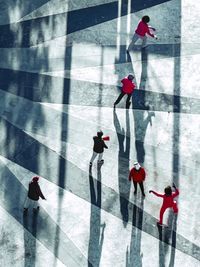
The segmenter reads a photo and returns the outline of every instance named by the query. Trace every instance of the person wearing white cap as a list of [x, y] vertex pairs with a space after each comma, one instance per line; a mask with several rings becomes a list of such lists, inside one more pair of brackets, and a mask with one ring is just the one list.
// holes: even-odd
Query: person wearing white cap
[[142, 167], [141, 166], [137, 161], [136, 163], [135, 161], [134, 166], [130, 171], [129, 176], [129, 181], [131, 181], [132, 179], [134, 186], [134, 190], [135, 188], [134, 194], [138, 193], [137, 192], [137, 186], [138, 182], [143, 196], [144, 198], [145, 196], [143, 182], [145, 180], [146, 174], [145, 169]]

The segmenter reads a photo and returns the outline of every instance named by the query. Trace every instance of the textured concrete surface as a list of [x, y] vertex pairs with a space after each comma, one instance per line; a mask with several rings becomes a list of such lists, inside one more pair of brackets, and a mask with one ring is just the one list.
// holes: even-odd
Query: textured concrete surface
[[[23, 0], [0, 1], [0, 134], [0, 183], [0, 266], [38, 267], [42, 266], [93, 267], [159, 267], [200, 266], [200, 223], [199, 198], [200, 192], [198, 180], [200, 173], [200, 131], [199, 56], [200, 30], [196, 20], [200, 10], [197, 0], [151, 0], [147, 1], [113, 0], [72, 1], [68, 0], [36, 0], [32, 2]], [[151, 188], [162, 193], [165, 186], [174, 183], [180, 188], [180, 195], [178, 199], [179, 213], [177, 217], [167, 210], [163, 220], [170, 227], [158, 228], [156, 224], [159, 214], [161, 200], [147, 193]], [[147, 13], [151, 18], [151, 25], [157, 29], [158, 41], [148, 38], [149, 46], [142, 50], [139, 41], [131, 53], [131, 61], [127, 60], [126, 49], [139, 19]], [[23, 217], [23, 205], [27, 194], [28, 184], [33, 175], [40, 175], [40, 186], [48, 201], [40, 201], [40, 212], [35, 214], [29, 209], [27, 217]], [[105, 163], [99, 168], [96, 163], [89, 170], [89, 162], [92, 152], [93, 142], [92, 138], [99, 129], [111, 137], [107, 149], [104, 154]], [[120, 91], [120, 80], [130, 72], [134, 73], [137, 86], [132, 98], [132, 104], [129, 110], [125, 110], [125, 98], [113, 111], [113, 104]], [[133, 193], [133, 186], [128, 180], [129, 170], [137, 159], [147, 170], [145, 185], [146, 198], [142, 199], [139, 190], [136, 197]]]

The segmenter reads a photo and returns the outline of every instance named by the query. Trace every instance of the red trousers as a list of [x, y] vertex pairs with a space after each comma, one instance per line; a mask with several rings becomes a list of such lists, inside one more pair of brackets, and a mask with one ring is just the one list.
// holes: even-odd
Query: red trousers
[[177, 215], [178, 211], [178, 207], [176, 201], [175, 203], [174, 201], [173, 206], [163, 205], [160, 210], [160, 219], [159, 223], [162, 224], [163, 220], [163, 216], [165, 211], [166, 211], [167, 208], [172, 208], [174, 213], [176, 213]]

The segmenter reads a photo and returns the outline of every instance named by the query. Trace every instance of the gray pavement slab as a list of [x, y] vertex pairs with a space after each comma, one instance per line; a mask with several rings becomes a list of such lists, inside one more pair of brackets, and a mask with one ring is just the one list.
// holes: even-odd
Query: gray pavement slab
[[[1, 0], [0, 23], [0, 155], [1, 186], [0, 193], [0, 266], [38, 267], [51, 266], [124, 267], [199, 266], [200, 258], [200, 222], [198, 177], [200, 173], [199, 124], [200, 97], [199, 92], [199, 28], [196, 19], [199, 13], [199, 5], [194, 1], [181, 0], [119, 1], [106, 0], [78, 1], [56, 0], [27, 2], [22, 0], [15, 2], [10, 0], [5, 3]], [[156, 227], [161, 200], [147, 193], [151, 189], [162, 192], [164, 187], [175, 182], [180, 190], [178, 201], [179, 212], [177, 217], [169, 210], [165, 213], [164, 221], [169, 227]], [[139, 41], [127, 60], [126, 50], [139, 19], [147, 13], [151, 18], [151, 23], [156, 29], [158, 40], [148, 39], [149, 47], [141, 50]], [[27, 195], [28, 183], [35, 174], [40, 176], [40, 185], [47, 201], [39, 201], [40, 210], [35, 216], [30, 208], [27, 215], [23, 217], [23, 205]], [[96, 162], [89, 168], [93, 142], [92, 138], [100, 128], [110, 138], [102, 166], [98, 166]], [[125, 110], [125, 98], [114, 111], [113, 104], [120, 91], [121, 79], [129, 73], [134, 73], [136, 85], [130, 109]], [[137, 159], [145, 168], [148, 174], [144, 183], [146, 197], [142, 200], [140, 190], [135, 197], [133, 190], [133, 184], [128, 181], [129, 170]]]

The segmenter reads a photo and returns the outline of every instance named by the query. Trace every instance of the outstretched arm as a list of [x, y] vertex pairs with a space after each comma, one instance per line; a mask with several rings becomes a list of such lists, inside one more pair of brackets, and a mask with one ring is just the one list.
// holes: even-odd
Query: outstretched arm
[[105, 143], [104, 141], [104, 148], [108, 149], [108, 147]]
[[152, 190], [150, 190], [149, 193], [153, 193], [155, 195], [159, 197], [162, 197], [163, 199], [164, 195], [165, 194], [160, 194]]
[[156, 36], [149, 31], [149, 27], [148, 26], [147, 34], [153, 38]]
[[39, 184], [37, 188], [37, 190], [39, 195], [42, 199], [46, 199], [45, 198], [41, 190]]
[[156, 31], [157, 30], [153, 27], [149, 25], [148, 24], [148, 28], [154, 30], [152, 31]]
[[176, 188], [175, 192], [172, 194], [173, 198], [174, 198], [179, 195], [179, 190]]
[[172, 195], [173, 197], [174, 198], [179, 195], [179, 191], [176, 186], [174, 182], [173, 185], [174, 190], [175, 188], [175, 193], [174, 191]]

